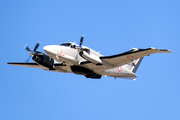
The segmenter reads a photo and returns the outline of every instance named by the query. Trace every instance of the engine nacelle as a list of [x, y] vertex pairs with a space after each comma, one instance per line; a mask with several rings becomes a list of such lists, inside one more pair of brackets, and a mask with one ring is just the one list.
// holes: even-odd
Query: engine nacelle
[[95, 73], [91, 70], [81, 66], [73, 65], [72, 67], [71, 65], [71, 70], [73, 73], [86, 76], [87, 78], [100, 79], [101, 77], [102, 76]]
[[41, 65], [50, 69], [51, 70], [53, 70], [54, 60], [48, 56], [44, 54], [39, 54], [41, 55], [35, 54], [32, 59], [37, 63]]
[[101, 59], [97, 56], [93, 54], [89, 53], [88, 53], [85, 51], [81, 51], [80, 54], [82, 57], [91, 62], [97, 64], [102, 64], [102, 63]]

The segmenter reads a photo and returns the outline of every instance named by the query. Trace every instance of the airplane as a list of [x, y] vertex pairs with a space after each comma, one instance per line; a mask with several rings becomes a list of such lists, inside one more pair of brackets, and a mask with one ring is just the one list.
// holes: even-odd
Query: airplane
[[37, 68], [41, 68], [44, 70], [49, 71], [53, 71], [65, 73], [74, 73], [80, 75], [84, 75], [86, 78], [99, 79], [103, 76], [107, 76], [117, 78], [121, 78], [133, 80], [136, 80], [137, 75], [135, 74], [141, 62], [144, 57], [154, 53], [170, 53], [173, 51], [163, 49], [159, 49], [151, 47], [152, 48], [143, 49], [131, 48], [133, 49], [126, 52], [114, 55], [108, 56], [104, 56], [92, 49], [88, 47], [82, 45], [84, 37], [83, 35], [80, 39], [80, 41], [79, 45], [76, 44], [71, 42], [63, 43], [59, 45], [48, 45], [43, 47], [43, 50], [47, 53], [45, 54], [41, 52], [37, 51], [36, 51], [40, 44], [39, 41], [36, 45], [33, 51], [26, 45], [25, 49], [27, 50], [35, 63], [21, 62], [8, 62], [7, 64], [18, 66], [30, 67]]

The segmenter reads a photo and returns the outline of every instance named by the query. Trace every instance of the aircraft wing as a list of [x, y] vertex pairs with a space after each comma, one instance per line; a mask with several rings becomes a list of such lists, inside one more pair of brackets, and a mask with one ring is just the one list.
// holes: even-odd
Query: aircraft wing
[[117, 67], [120, 66], [121, 66], [130, 62], [131, 62], [136, 59], [141, 58], [145, 56], [149, 56], [150, 54], [157, 53], [167, 53], [172, 51], [168, 50], [162, 50], [154, 48], [148, 48], [146, 49], [135, 49], [122, 53], [117, 55], [109, 56], [100, 57], [101, 60], [106, 62], [112, 65]]
[[[36, 63], [23, 63], [17, 62], [19, 63], [13, 62], [9, 62], [6, 64], [17, 66], [29, 67], [38, 68], [43, 68], [43, 66], [41, 66]], [[45, 67], [44, 66], [44, 68], [45, 68]]]
[[49, 70], [49, 69], [43, 66], [36, 63], [28, 63], [14, 62], [8, 62], [7, 64], [16, 66], [31, 67], [36, 68], [40, 68], [47, 71], [51, 71], [62, 72], [67, 73], [65, 72], [71, 73], [70, 67], [68, 65], [64, 65], [61, 63], [55, 63], [54, 65], [54, 69], [53, 70]]
[[85, 66], [95, 71], [100, 71], [112, 68], [118, 67], [126, 64], [131, 62], [136, 59], [141, 58], [145, 56], [149, 56], [150, 54], [157, 53], [169, 53], [173, 51], [168, 50], [164, 50], [155, 48], [139, 49], [135, 49], [135, 48], [131, 50], [120, 54], [109, 56], [103, 56], [99, 58], [102, 60], [103, 65], [101, 66], [93, 65], [89, 63], [85, 64]]

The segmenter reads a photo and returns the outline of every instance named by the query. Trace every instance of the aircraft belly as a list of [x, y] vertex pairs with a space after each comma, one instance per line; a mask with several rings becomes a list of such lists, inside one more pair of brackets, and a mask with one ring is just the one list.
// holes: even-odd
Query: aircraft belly
[[65, 66], [67, 67], [57, 66], [55, 68], [57, 72], [72, 73], [71, 69], [70, 68], [70, 67]]

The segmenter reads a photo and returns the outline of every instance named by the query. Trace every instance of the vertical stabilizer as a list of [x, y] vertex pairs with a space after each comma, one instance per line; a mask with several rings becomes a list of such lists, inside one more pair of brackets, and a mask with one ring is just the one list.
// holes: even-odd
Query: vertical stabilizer
[[125, 65], [125, 67], [132, 71], [133, 73], [137, 73], [136, 72], [143, 58], [139, 58], [135, 60], [134, 60], [131, 62]]

